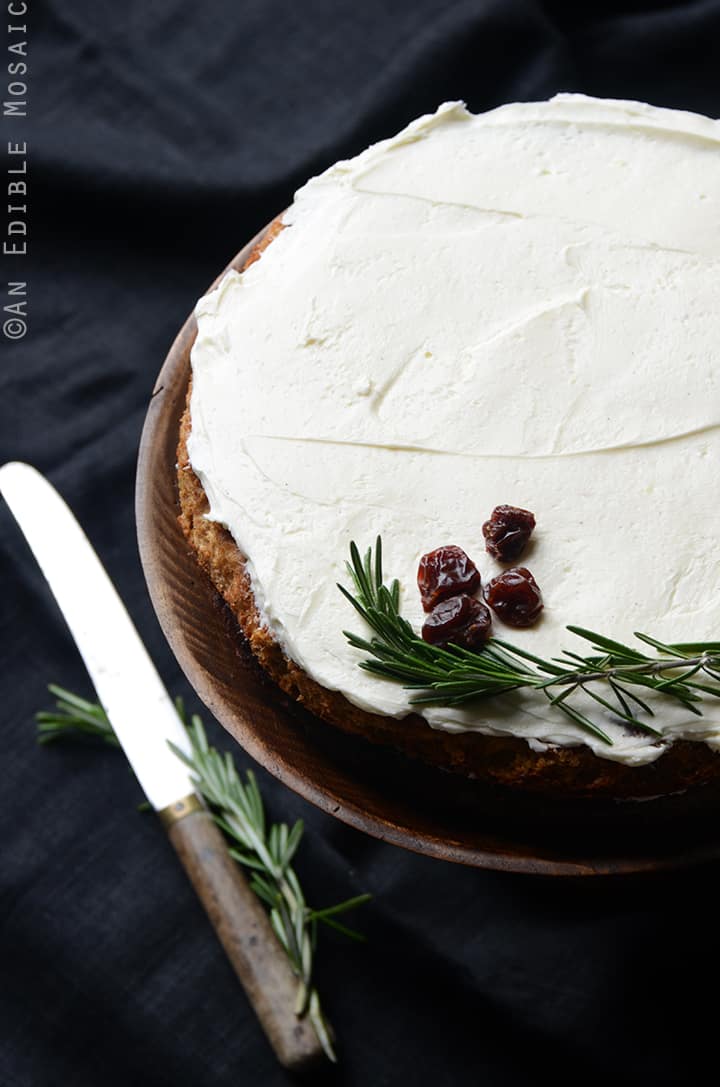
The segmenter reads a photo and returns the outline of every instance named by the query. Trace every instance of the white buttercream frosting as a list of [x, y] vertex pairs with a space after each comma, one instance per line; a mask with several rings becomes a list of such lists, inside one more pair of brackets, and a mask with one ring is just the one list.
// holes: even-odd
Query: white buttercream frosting
[[[637, 629], [671, 641], [720, 639], [720, 122], [636, 103], [561, 95], [548, 102], [513, 104], [476, 117], [454, 102], [305, 184], [284, 216], [285, 229], [243, 275], [232, 272], [197, 305], [199, 332], [193, 352], [191, 462], [210, 500], [210, 516], [226, 525], [247, 558], [255, 595], [265, 620], [289, 656], [317, 680], [366, 710], [399, 717], [409, 712], [407, 691], [358, 668], [362, 654], [347, 645], [342, 630], [362, 625], [338, 591], [351, 538], [364, 548], [382, 534], [387, 574], [400, 580], [403, 612], [418, 629], [423, 618], [415, 580], [420, 555], [441, 544], [458, 544], [477, 562], [485, 581], [502, 568], [485, 553], [481, 527], [496, 504], [507, 503], [534, 510], [539, 525], [524, 561], [544, 591], [545, 611], [536, 628], [514, 632], [495, 621], [495, 632], [545, 657], [584, 645], [563, 629], [572, 622], [627, 641]], [[664, 748], [607, 716], [613, 747], [596, 741], [535, 694], [422, 713], [433, 728], [522, 736], [533, 746], [587, 743], [597, 755], [637, 765], [655, 760]], [[699, 718], [663, 699], [655, 723], [669, 740], [687, 736], [720, 748], [720, 712], [709, 703]]]

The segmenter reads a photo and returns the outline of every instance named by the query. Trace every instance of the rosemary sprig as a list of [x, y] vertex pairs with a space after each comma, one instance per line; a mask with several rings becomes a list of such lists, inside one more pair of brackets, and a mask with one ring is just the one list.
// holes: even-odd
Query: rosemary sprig
[[56, 709], [52, 711], [42, 711], [35, 714], [38, 742], [44, 744], [66, 738], [99, 740], [115, 748], [121, 747], [107, 716], [99, 703], [91, 703], [57, 685], [49, 685], [48, 689], [56, 698]]
[[[298, 979], [296, 1015], [309, 1017], [329, 1060], [336, 1062], [332, 1030], [323, 1012], [313, 978], [313, 959], [317, 941], [317, 927], [320, 922], [354, 940], [364, 940], [363, 936], [337, 920], [338, 916], [369, 901], [370, 895], [364, 893], [322, 910], [309, 908], [292, 863], [303, 834], [303, 823], [299, 820], [290, 828], [284, 823], [268, 823], [261, 795], [253, 772], [248, 769], [244, 783], [229, 753], [222, 754], [210, 745], [199, 715], [193, 714], [189, 722], [181, 699], [176, 699], [179, 716], [188, 733], [191, 749], [189, 755], [170, 745], [191, 771], [195, 788], [204, 800], [227, 839], [230, 855], [250, 873], [250, 886], [268, 908], [271, 923]], [[52, 685], [48, 688], [56, 698], [56, 710], [36, 713], [39, 742], [44, 744], [66, 738], [99, 740], [116, 748], [120, 746], [101, 704], [91, 703], [60, 687]]]
[[[378, 536], [374, 551], [369, 547], [363, 558], [354, 542], [350, 546], [350, 561], [346, 566], [355, 591], [337, 586], [374, 634], [368, 638], [347, 631], [343, 632], [351, 646], [369, 654], [358, 666], [376, 675], [403, 683], [405, 688], [420, 692], [410, 699], [410, 704], [455, 706], [476, 699], [498, 696], [520, 689], [536, 689], [552, 706], [590, 734], [611, 746], [613, 741], [596, 720], [570, 700], [580, 692], [627, 725], [659, 739], [663, 735], [646, 720], [655, 713], [635, 690], [642, 687], [675, 700], [697, 715], [703, 715], [699, 705], [703, 694], [720, 698], [720, 642], [666, 644], [639, 632], [634, 637], [655, 651], [654, 657], [577, 625], [566, 628], [590, 645], [592, 652], [586, 655], [564, 650], [559, 657], [546, 660], [504, 640], [492, 637], [479, 653], [451, 645], [441, 648], [424, 642], [399, 612], [399, 581], [384, 584], [381, 540]], [[714, 682], [700, 681], [705, 676]]]

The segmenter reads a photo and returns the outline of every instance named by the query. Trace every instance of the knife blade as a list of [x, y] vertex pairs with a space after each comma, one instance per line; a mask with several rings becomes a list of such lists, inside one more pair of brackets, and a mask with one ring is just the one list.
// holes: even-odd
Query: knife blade
[[189, 740], [156, 670], [120, 598], [86, 536], [62, 498], [38, 471], [26, 464], [15, 462], [0, 467], [0, 490], [28, 542], [62, 612], [111, 724], [149, 802], [158, 811], [193, 791], [189, 770], [169, 749], [169, 740], [189, 754]]
[[323, 1052], [311, 1025], [293, 1012], [298, 981], [260, 903], [228, 853], [224, 840], [194, 789], [189, 769], [170, 749], [169, 741], [189, 754], [189, 738], [122, 601], [80, 525], [60, 495], [36, 469], [19, 461], [0, 466], [0, 491], [29, 544], [68, 625], [107, 716], [149, 802], [158, 814], [281, 1063], [294, 1071], [313, 1065]]

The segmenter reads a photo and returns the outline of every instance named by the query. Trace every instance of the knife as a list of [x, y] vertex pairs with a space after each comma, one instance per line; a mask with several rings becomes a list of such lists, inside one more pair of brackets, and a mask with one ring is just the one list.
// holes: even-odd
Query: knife
[[294, 1014], [298, 982], [261, 904], [228, 853], [224, 839], [195, 790], [188, 768], [170, 751], [170, 742], [189, 754], [189, 740], [169, 696], [123, 604], [87, 537], [60, 495], [38, 471], [25, 463], [13, 462], [0, 467], [0, 490], [35, 556], [73, 636], [104, 710], [149, 802], [157, 812], [282, 1066], [299, 1072], [322, 1057], [321, 1045], [310, 1023]]

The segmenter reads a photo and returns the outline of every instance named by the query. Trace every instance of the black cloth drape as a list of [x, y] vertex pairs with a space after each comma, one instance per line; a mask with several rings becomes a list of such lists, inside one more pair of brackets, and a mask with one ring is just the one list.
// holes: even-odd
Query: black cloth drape
[[[174, 333], [201, 292], [237, 249], [280, 209], [309, 175], [389, 134], [445, 99], [464, 98], [473, 110], [572, 90], [720, 114], [720, 2], [544, 4], [533, 0], [342, 2], [327, 0], [226, 0], [111, 3], [107, 0], [30, 0], [26, 17], [11, 13], [8, 43], [28, 40], [28, 117], [4, 117], [2, 143], [27, 141], [29, 171], [28, 254], [3, 258], [3, 282], [28, 281], [28, 334], [3, 341], [0, 369], [0, 459], [27, 459], [46, 472], [75, 508], [127, 602], [169, 686], [198, 708], [164, 642], [149, 604], [136, 551], [133, 516], [134, 470], [139, 433], [153, 381]], [[376, 899], [357, 920], [370, 937], [364, 948], [327, 935], [318, 957], [318, 980], [340, 1040], [342, 1067], [327, 1081], [369, 1087], [407, 1083], [513, 1085], [551, 1076], [554, 1083], [688, 1082], [715, 1063], [713, 976], [720, 963], [715, 870], [635, 881], [554, 882], [461, 869], [385, 847], [320, 814], [261, 772], [261, 785], [275, 817], [305, 819], [309, 830], [298, 863], [308, 894], [318, 905], [367, 889]], [[0, 1082], [7, 1087], [197, 1087], [286, 1083], [154, 818], [136, 813], [139, 790], [119, 755], [109, 750], [35, 747], [33, 712], [48, 704], [47, 681], [90, 693], [81, 663], [8, 512], [0, 504], [0, 585], [2, 768], [0, 775]]]

